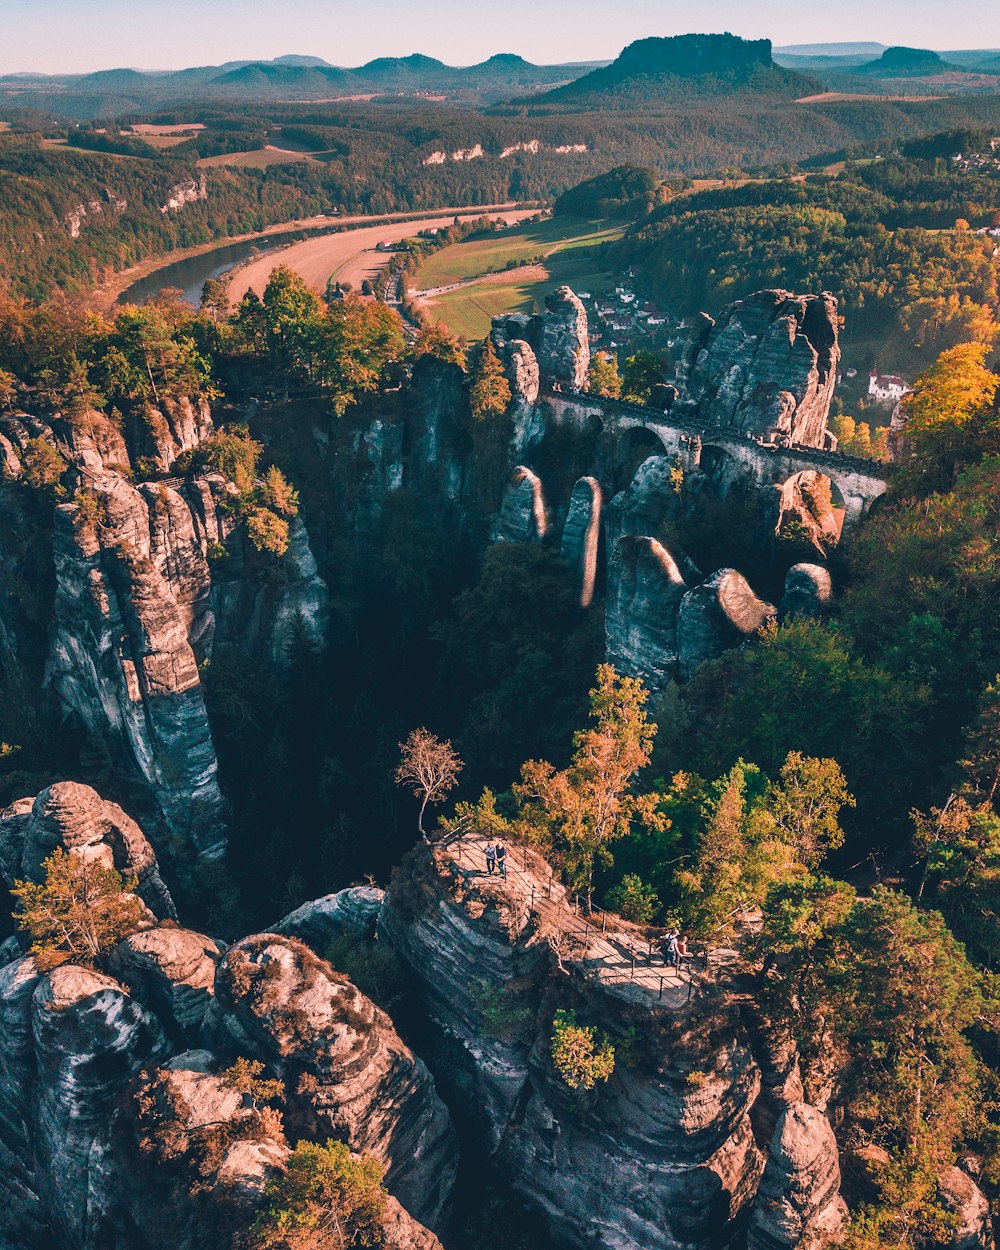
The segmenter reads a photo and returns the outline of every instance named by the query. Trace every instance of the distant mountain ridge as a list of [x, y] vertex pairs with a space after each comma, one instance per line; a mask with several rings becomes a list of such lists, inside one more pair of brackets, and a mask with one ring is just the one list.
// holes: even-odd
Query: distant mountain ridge
[[[9, 94], [16, 91], [20, 104], [43, 108], [47, 105], [71, 116], [95, 116], [95, 109], [124, 112], [196, 98], [320, 99], [341, 94], [441, 92], [465, 96], [488, 95], [494, 99], [564, 83], [593, 69], [594, 63], [550, 66], [535, 65], [514, 53], [497, 53], [478, 65], [454, 67], [432, 57], [416, 53], [402, 57], [379, 57], [355, 68], [336, 67], [320, 57], [291, 54], [268, 60], [233, 61], [217, 66], [192, 67], [174, 71], [144, 71], [123, 67], [76, 75], [0, 75], [0, 103], [7, 83]], [[77, 104], [75, 110], [59, 106]]]
[[653, 100], [671, 96], [717, 95], [743, 92], [794, 97], [815, 90], [818, 85], [810, 78], [775, 64], [769, 39], [749, 41], [728, 33], [645, 38], [628, 45], [616, 60], [536, 99], [545, 102], [620, 98], [631, 104], [645, 98]]

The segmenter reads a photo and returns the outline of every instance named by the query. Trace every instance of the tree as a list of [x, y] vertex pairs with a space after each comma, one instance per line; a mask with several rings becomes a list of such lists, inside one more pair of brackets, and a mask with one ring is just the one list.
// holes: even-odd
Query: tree
[[427, 840], [423, 824], [424, 812], [429, 803], [440, 804], [455, 786], [463, 764], [449, 741], [442, 741], [425, 728], [417, 728], [400, 744], [401, 760], [395, 774], [396, 783], [412, 790], [421, 800], [418, 818], [418, 829], [422, 837]]
[[621, 393], [624, 398], [637, 403], [648, 404], [655, 388], [665, 382], [665, 366], [662, 357], [658, 353], [647, 351], [639, 351], [626, 358], [621, 371]]
[[383, 303], [349, 296], [331, 303], [318, 325], [318, 377], [332, 397], [334, 412], [339, 416], [363, 395], [377, 390], [389, 366], [403, 356], [405, 346], [400, 315]]
[[[322, 308], [321, 301], [298, 274], [288, 266], [280, 265], [272, 271], [265, 289], [262, 304], [262, 327], [266, 349], [284, 383], [286, 396], [289, 382], [310, 375], [316, 351], [316, 339]], [[248, 315], [255, 311], [248, 308]]]
[[654, 890], [645, 884], [637, 874], [626, 873], [620, 883], [608, 892], [608, 906], [626, 920], [642, 925], [649, 924], [659, 904], [658, 898]]
[[250, 1101], [253, 1110], [259, 1110], [261, 1105], [281, 1097], [284, 1090], [283, 1081], [276, 1079], [263, 1078], [264, 1066], [260, 1061], [238, 1057], [230, 1067], [222, 1073], [222, 1084], [226, 1087], [237, 1091]]
[[289, 526], [287, 521], [266, 507], [250, 507], [244, 513], [248, 535], [255, 549], [260, 552], [266, 551], [278, 558], [287, 552], [290, 539]]
[[615, 1060], [615, 1049], [607, 1037], [599, 1037], [596, 1027], [577, 1024], [576, 1012], [560, 1008], [555, 1014], [550, 1044], [553, 1065], [566, 1084], [573, 1090], [592, 1090], [598, 1082], [608, 1082], [614, 1070]]
[[655, 829], [663, 826], [655, 794], [633, 794], [632, 785], [639, 772], [648, 764], [656, 728], [643, 710], [649, 694], [638, 679], [619, 676], [611, 665], [604, 664], [597, 669], [597, 683], [590, 693], [592, 727], [575, 733], [574, 754], [569, 769], [558, 771], [546, 761], [529, 761], [522, 767], [521, 780], [513, 788], [519, 804], [519, 825], [526, 835], [560, 856], [575, 888], [585, 890], [589, 908], [591, 902], [595, 861], [612, 862], [608, 844], [628, 833], [636, 821]]
[[0, 369], [0, 403], [7, 412], [11, 412], [17, 397], [17, 379], [14, 374], [6, 370]]
[[973, 1109], [976, 1065], [966, 1034], [984, 1006], [979, 977], [938, 913], [919, 911], [905, 895], [878, 885], [869, 897], [859, 897], [851, 887], [824, 877], [802, 877], [778, 885], [767, 898], [759, 946], [767, 961], [762, 1001], [773, 1022], [786, 1031], [799, 1047], [808, 1099], [812, 1087], [830, 1081], [832, 1060], [839, 1063], [846, 1115], [856, 1140], [886, 1143], [897, 1158], [914, 1164], [927, 1157], [939, 1167], [950, 1161], [952, 1147]]
[[466, 366], [466, 353], [460, 342], [447, 328], [443, 322], [438, 321], [422, 329], [414, 346], [414, 358], [419, 359], [426, 355], [432, 355], [445, 362], [456, 364], [463, 368]]
[[595, 352], [591, 359], [588, 376], [588, 389], [592, 392], [608, 398], [618, 398], [622, 389], [622, 382], [619, 375], [617, 357], [611, 352]]
[[228, 283], [218, 279], [209, 279], [203, 284], [200, 301], [200, 311], [208, 317], [214, 326], [218, 327], [228, 320], [231, 310]]
[[478, 351], [471, 375], [470, 404], [473, 417], [477, 422], [494, 422], [505, 414], [510, 404], [512, 396], [508, 380], [491, 338], [487, 336]]
[[977, 460], [983, 450], [984, 438], [996, 439], [997, 421], [994, 406], [1000, 386], [1000, 377], [986, 366], [988, 349], [983, 343], [965, 343], [943, 352], [934, 364], [917, 378], [912, 393], [903, 399], [903, 410], [905, 418], [904, 441], [907, 459], [894, 485], [894, 493], [898, 496], [951, 487], [962, 467]]
[[17, 901], [16, 924], [31, 937], [33, 954], [47, 967], [71, 959], [93, 964], [109, 953], [122, 939], [143, 925], [147, 912], [134, 893], [136, 881], [123, 878], [116, 870], [57, 848], [44, 862], [44, 881], [40, 883], [23, 880], [16, 881], [11, 892]]
[[347, 1250], [384, 1246], [387, 1193], [383, 1185], [384, 1167], [372, 1155], [353, 1156], [342, 1142], [331, 1140], [321, 1145], [301, 1140], [289, 1156], [284, 1170], [267, 1183], [265, 1205], [251, 1229], [252, 1250]]
[[42, 437], [33, 437], [27, 440], [21, 459], [23, 478], [28, 485], [36, 489], [58, 488], [61, 477], [67, 467], [66, 462], [56, 448]]

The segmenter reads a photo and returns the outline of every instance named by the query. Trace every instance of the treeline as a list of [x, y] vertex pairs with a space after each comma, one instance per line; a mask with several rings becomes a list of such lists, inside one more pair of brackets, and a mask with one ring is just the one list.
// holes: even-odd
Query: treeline
[[717, 307], [766, 287], [832, 291], [841, 302], [847, 342], [873, 342], [898, 357], [929, 360], [943, 348], [971, 339], [991, 340], [1000, 298], [993, 239], [975, 234], [972, 228], [1000, 221], [996, 208], [999, 183], [993, 178], [953, 175], [935, 164], [895, 158], [862, 166], [850, 166], [838, 176], [750, 183], [668, 203], [634, 228], [614, 250], [618, 263], [634, 265], [668, 304], [681, 315]]

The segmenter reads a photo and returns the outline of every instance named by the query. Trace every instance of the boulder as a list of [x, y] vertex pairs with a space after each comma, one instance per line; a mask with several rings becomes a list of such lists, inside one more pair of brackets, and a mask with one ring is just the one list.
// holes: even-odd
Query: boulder
[[755, 595], [744, 577], [734, 569], [721, 569], [705, 581], [685, 593], [681, 601], [677, 622], [677, 650], [680, 672], [684, 678], [689, 678], [701, 663], [720, 656], [725, 650], [749, 640], [776, 617], [775, 608]]
[[123, 940], [111, 955], [109, 966], [146, 1008], [155, 1012], [174, 1044], [193, 1045], [199, 1038], [204, 1018], [213, 997], [217, 965], [225, 950], [221, 944], [201, 934], [174, 926], [164, 926], [141, 931]]
[[985, 1196], [973, 1180], [959, 1168], [953, 1166], [944, 1170], [938, 1178], [938, 1194], [943, 1206], [958, 1222], [949, 1240], [941, 1243], [943, 1250], [994, 1250], [995, 1245], [989, 1204]]
[[324, 956], [331, 941], [343, 935], [367, 940], [373, 936], [384, 894], [382, 890], [373, 886], [358, 886], [345, 889], [306, 903], [293, 911], [272, 927], [270, 931], [301, 940], [319, 955]]
[[839, 1231], [847, 1215], [847, 1208], [840, 1194], [840, 1171], [837, 1147], [832, 1128], [824, 1115], [806, 1103], [793, 1103], [779, 1118], [770, 1146], [767, 1161], [754, 1204], [748, 1231], [748, 1250], [805, 1250], [822, 1245]]
[[829, 572], [824, 566], [808, 563], [800, 563], [791, 567], [786, 575], [779, 613], [782, 620], [797, 616], [815, 617], [819, 618], [828, 614], [832, 606], [833, 599], [832, 580]]
[[105, 800], [92, 788], [77, 782], [55, 782], [36, 797], [19, 800], [0, 814], [0, 874], [9, 884], [19, 878], [41, 881], [44, 860], [58, 847], [89, 860], [96, 860], [137, 881], [136, 892], [157, 919], [176, 918], [174, 903], [161, 877], [154, 850], [139, 827], [118, 805]]

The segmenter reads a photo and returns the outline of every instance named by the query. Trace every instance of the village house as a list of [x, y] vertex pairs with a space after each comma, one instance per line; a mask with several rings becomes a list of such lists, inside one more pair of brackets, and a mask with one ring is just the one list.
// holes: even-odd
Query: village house
[[874, 370], [870, 373], [868, 392], [869, 396], [879, 403], [897, 403], [909, 389], [903, 379], [897, 375], [883, 375]]

